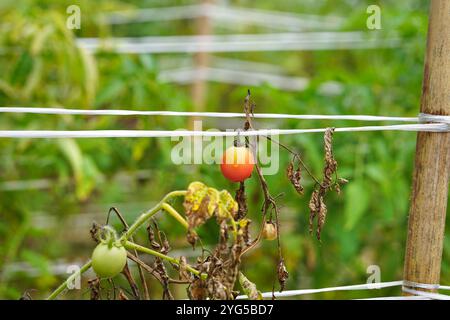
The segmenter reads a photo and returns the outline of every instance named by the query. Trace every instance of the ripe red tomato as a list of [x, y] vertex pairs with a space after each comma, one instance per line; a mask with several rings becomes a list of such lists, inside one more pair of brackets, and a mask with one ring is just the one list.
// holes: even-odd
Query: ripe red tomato
[[222, 173], [224, 177], [231, 181], [236, 182], [240, 182], [250, 177], [253, 170], [255, 160], [252, 153], [249, 148], [243, 147], [234, 147], [234, 146], [227, 149], [224, 154], [222, 159], [221, 168]]

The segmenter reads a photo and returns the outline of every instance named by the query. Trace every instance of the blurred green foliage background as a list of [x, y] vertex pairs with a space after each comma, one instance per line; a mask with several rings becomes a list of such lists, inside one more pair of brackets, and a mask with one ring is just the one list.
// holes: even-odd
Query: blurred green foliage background
[[[42, 299], [65, 278], [65, 264], [81, 263], [88, 259], [94, 246], [88, 232], [92, 221], [104, 222], [109, 207], [116, 206], [129, 222], [169, 191], [186, 188], [190, 181], [199, 180], [216, 188], [234, 191], [238, 186], [224, 180], [217, 165], [174, 165], [169, 157], [174, 143], [169, 139], [79, 139], [50, 140], [44, 139], [0, 139], [0, 299], [17, 299], [29, 288], [33, 298]], [[0, 106], [59, 107], [91, 109], [176, 110], [197, 110], [191, 99], [191, 86], [158, 82], [158, 72], [167, 61], [177, 64], [180, 58], [193, 59], [191, 54], [122, 55], [105, 52], [93, 55], [77, 48], [74, 38], [98, 36], [188, 35], [196, 32], [194, 21], [187, 20], [140, 23], [113, 27], [97, 23], [99, 13], [115, 10], [188, 4], [193, 1], [129, 1], [3, 0], [0, 4]], [[299, 198], [285, 177], [284, 169], [289, 161], [289, 155], [281, 152], [279, 174], [266, 177], [273, 194], [285, 193], [281, 200], [282, 245], [290, 276], [287, 289], [309, 288], [366, 283], [368, 265], [380, 265], [382, 281], [401, 280], [415, 142], [415, 133], [389, 132], [369, 133], [337, 133], [334, 146], [341, 176], [350, 180], [340, 196], [333, 194], [327, 198], [328, 216], [321, 243], [308, 234], [308, 200], [314, 184], [309, 178], [305, 180], [306, 194]], [[214, 54], [214, 56], [275, 64], [289, 75], [311, 78], [308, 89], [299, 92], [278, 90], [267, 84], [250, 88], [257, 107], [256, 112], [308, 114], [361, 114], [395, 116], [414, 116], [418, 114], [427, 26], [428, 1], [410, 0], [380, 1], [330, 0], [298, 1], [278, 0], [242, 1], [234, 0], [218, 2], [233, 5], [298, 13], [342, 16], [345, 20], [342, 30], [366, 31], [367, 5], [378, 4], [382, 10], [382, 36], [401, 36], [402, 44], [396, 49], [290, 52], [258, 52]], [[0, 114], [1, 130], [80, 130], [113, 129], [169, 130], [189, 127], [188, 119], [173, 117], [102, 117]], [[275, 243], [264, 243], [244, 258], [243, 271], [263, 291], [270, 291], [276, 275], [277, 253]], [[218, 83], [208, 83], [206, 111], [240, 112], [247, 87]], [[281, 137], [282, 142], [300, 151], [306, 163], [320, 178], [323, 163], [322, 135], [309, 134]], [[361, 125], [365, 123], [338, 121], [257, 121], [260, 128], [304, 128]], [[184, 240], [184, 230], [162, 214], [157, 220], [171, 241], [175, 254], [195, 255]], [[262, 195], [255, 177], [247, 182], [250, 212], [255, 234], [259, 219]], [[397, 288], [365, 292], [335, 292], [305, 297], [324, 299], [370, 297], [400, 294]], [[67, 5], [79, 4], [82, 14], [82, 28], [74, 33], [66, 28]], [[447, 236], [442, 266], [442, 284], [450, 284], [450, 244]], [[265, 32], [263, 28], [248, 26], [235, 30], [229, 26], [215, 26], [216, 33], [250, 33]], [[242, 126], [240, 121], [218, 121], [211, 119], [204, 121], [204, 128], [236, 128]], [[330, 81], [340, 82], [342, 93], [332, 96], [321, 93], [320, 84]], [[218, 233], [213, 225], [206, 225], [201, 233], [207, 244], [214, 244]], [[89, 298], [85, 284], [83, 290], [71, 291], [64, 298]], [[151, 282], [150, 289], [153, 298], [160, 298], [161, 293], [156, 283]], [[174, 289], [178, 298], [185, 298], [185, 288]], [[140, 241], [145, 242], [145, 232], [141, 232]]]

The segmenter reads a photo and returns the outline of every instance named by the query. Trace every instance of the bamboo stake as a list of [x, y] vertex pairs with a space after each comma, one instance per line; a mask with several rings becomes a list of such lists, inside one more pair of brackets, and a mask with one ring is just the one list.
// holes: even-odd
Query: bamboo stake
[[[445, 222], [447, 206], [450, 165], [450, 133], [442, 133], [420, 132], [417, 137], [416, 154], [406, 248], [404, 267], [404, 280], [418, 283], [439, 284], [444, 238]], [[450, 0], [432, 0], [430, 10], [429, 25], [421, 104], [420, 112], [437, 115], [450, 115]]]

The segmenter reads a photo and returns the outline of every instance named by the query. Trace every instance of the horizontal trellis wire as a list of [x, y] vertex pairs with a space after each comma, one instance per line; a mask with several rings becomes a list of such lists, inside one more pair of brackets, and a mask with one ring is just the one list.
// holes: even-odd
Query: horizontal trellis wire
[[[316, 133], [325, 132], [328, 128], [318, 128], [316, 129], [267, 129], [244, 131], [202, 131], [180, 130], [169, 131], [149, 130], [92, 130], [66, 131], [62, 130], [58, 131], [46, 130], [4, 130], [0, 131], [0, 138], [151, 138], [186, 137], [224, 137], [247, 136], [260, 136], [289, 135], [307, 133]], [[421, 124], [401, 125], [379, 126], [345, 127], [335, 128], [334, 132], [357, 132], [380, 131], [413, 131], [436, 132], [450, 132], [450, 125], [437, 123], [435, 124]]]
[[208, 17], [214, 20], [234, 21], [233, 25], [237, 22], [241, 22], [247, 24], [255, 24], [267, 27], [286, 29], [293, 31], [308, 29], [334, 29], [338, 28], [342, 25], [344, 20], [340, 17], [330, 16], [323, 16], [304, 14], [296, 14], [289, 12], [256, 9], [232, 6], [227, 6], [205, 3], [205, 4], [155, 8], [149, 8], [120, 11], [105, 13], [101, 15], [102, 21], [111, 24], [124, 24], [144, 22], [184, 19], [193, 19], [201, 17]]
[[386, 48], [398, 47], [401, 43], [400, 38], [386, 38], [374, 37], [361, 32], [308, 32], [304, 33], [247, 34], [212, 35], [178, 36], [165, 36], [112, 38], [108, 39], [90, 38], [77, 38], [77, 45], [89, 51], [95, 52], [99, 50], [111, 50], [120, 53], [177, 53], [200, 52], [235, 52], [313, 50], [334, 50]]
[[[0, 107], [0, 113], [24, 113], [43, 114], [66, 115], [95, 115], [128, 116], [172, 116], [201, 117], [224, 118], [246, 118], [246, 113], [221, 112], [198, 112], [176, 111], [147, 111], [110, 109], [106, 110], [97, 110], [75, 109], [57, 108], [47, 107], [49, 108], [31, 107]], [[310, 120], [345, 120], [368, 121], [387, 121], [410, 122], [419, 122], [419, 117], [398, 117], [382, 116], [360, 115], [318, 115], [294, 114], [254, 113], [251, 118], [270, 119], [287, 119]]]
[[[437, 293], [428, 292], [406, 288], [406, 285], [418, 288], [431, 288], [443, 290], [450, 290], [449, 286], [434, 285], [415, 283], [399, 280], [401, 281], [397, 281], [374, 283], [370, 283], [355, 285], [333, 287], [313, 289], [288, 290], [281, 292], [266, 292], [262, 293], [262, 298], [270, 298], [274, 297], [278, 298], [285, 297], [291, 297], [303, 295], [327, 292], [345, 291], [364, 290], [371, 290], [402, 286], [402, 290], [403, 292], [416, 295], [414, 299], [420, 299], [417, 297], [442, 300], [446, 300], [450, 299], [450, 296]], [[240, 300], [249, 298], [245, 295], [239, 295], [236, 299]], [[385, 297], [383, 298], [374, 298], [377, 299], [387, 299], [402, 298], [400, 297]]]
[[[0, 137], [5, 138], [127, 138], [172, 137], [225, 137], [246, 136], [287, 135], [307, 133], [316, 133], [325, 132], [328, 128], [315, 128], [311, 129], [265, 129], [244, 131], [240, 130], [228, 130], [224, 131], [212, 130], [203, 131], [195, 130], [81, 130], [0, 130]], [[373, 126], [343, 127], [335, 128], [335, 132], [356, 132], [379, 131], [416, 131], [439, 132], [450, 132], [450, 116], [419, 114], [419, 117], [393, 117], [358, 115], [303, 115], [281, 114], [256, 114], [251, 117], [271, 119], [312, 119], [375, 121], [420, 122], [412, 124], [381, 125]], [[242, 113], [196, 112], [154, 111], [108, 110], [90, 110], [55, 108], [4, 107], [0, 109], [0, 113], [21, 113], [70, 115], [106, 115], [125, 116], [129, 115], [152, 116], [191, 116], [224, 118], [247, 117]]]

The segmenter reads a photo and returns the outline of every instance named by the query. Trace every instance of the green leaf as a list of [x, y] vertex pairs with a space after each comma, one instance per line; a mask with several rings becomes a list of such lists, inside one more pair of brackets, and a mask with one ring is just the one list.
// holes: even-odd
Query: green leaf
[[86, 104], [89, 106], [93, 104], [96, 94], [98, 82], [98, 73], [96, 61], [94, 56], [86, 50], [82, 48], [80, 48], [81, 59], [83, 64], [84, 76], [84, 89], [86, 93]]
[[345, 195], [345, 208], [344, 212], [345, 218], [345, 228], [350, 231], [358, 222], [361, 218], [364, 213], [367, 209], [369, 204], [369, 190], [365, 190], [365, 185], [361, 182], [356, 181], [349, 184], [346, 188], [344, 193]]

